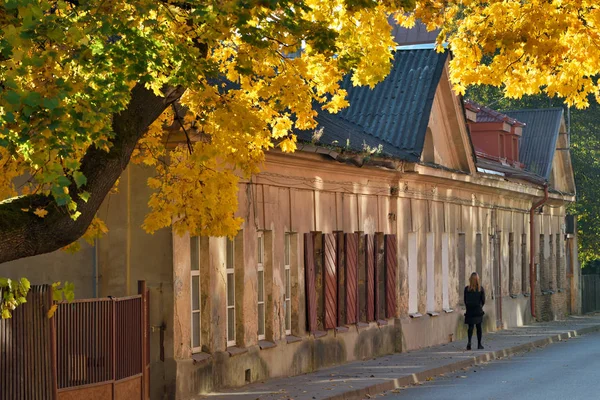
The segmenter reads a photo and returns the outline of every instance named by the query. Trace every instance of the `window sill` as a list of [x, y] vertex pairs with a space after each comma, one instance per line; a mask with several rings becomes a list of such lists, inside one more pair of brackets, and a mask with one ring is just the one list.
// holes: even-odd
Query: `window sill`
[[278, 346], [274, 343], [266, 340], [260, 340], [259, 339], [258, 344], [261, 350], [272, 348]]
[[370, 324], [368, 323], [362, 322], [358, 322], [356, 325], [358, 329], [365, 328], [369, 328]]
[[422, 317], [422, 314], [421, 314], [417, 312], [418, 313], [410, 313], [409, 316], [411, 318], [418, 318]]
[[518, 295], [514, 294], [510, 294], [509, 296], [514, 299], [518, 298]]
[[428, 314], [428, 315], [432, 317], [436, 317], [440, 315], [439, 314], [438, 312], [430, 311], [426, 313]]
[[315, 338], [319, 338], [323, 337], [327, 335], [327, 332], [325, 331], [316, 331], [314, 332], [313, 333], [313, 334]]
[[245, 348], [234, 346], [230, 346], [232, 347], [227, 347], [226, 351], [229, 353], [230, 357], [232, 357], [240, 355], [248, 352], [247, 348]]
[[455, 311], [452, 309], [443, 309], [444, 313], [452, 313]]
[[194, 364], [205, 363], [208, 361], [212, 359], [212, 355], [207, 353], [201, 352], [200, 353], [196, 353], [192, 354], [193, 365]]
[[523, 293], [523, 296], [526, 297], [530, 297], [530, 293]]
[[339, 326], [341, 327], [336, 327], [335, 329], [336, 333], [344, 333], [349, 331], [349, 328], [346, 326]]
[[379, 326], [384, 326], [388, 325], [388, 321], [386, 320], [381, 320], [381, 319], [376, 321]]
[[291, 335], [287, 335], [286, 338], [287, 345], [288, 344], [298, 342], [303, 340], [299, 337]]

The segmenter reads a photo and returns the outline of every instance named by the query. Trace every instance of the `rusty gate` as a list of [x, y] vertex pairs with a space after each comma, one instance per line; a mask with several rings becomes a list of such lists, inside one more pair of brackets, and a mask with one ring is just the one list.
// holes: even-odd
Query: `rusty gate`
[[66, 400], [88, 398], [102, 400], [135, 399], [145, 400], [149, 398], [148, 293], [144, 281], [139, 281], [139, 295], [120, 298], [104, 298], [77, 300], [70, 303], [64, 302], [58, 303], [53, 319], [49, 319], [47, 314], [53, 304], [51, 286], [33, 286], [27, 297], [27, 302], [15, 310], [11, 319], [0, 320], [0, 398], [20, 400]]

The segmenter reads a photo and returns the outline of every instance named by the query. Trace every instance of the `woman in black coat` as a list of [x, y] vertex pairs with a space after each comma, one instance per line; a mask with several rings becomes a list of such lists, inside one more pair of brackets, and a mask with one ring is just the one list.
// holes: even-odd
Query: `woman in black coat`
[[482, 342], [482, 327], [481, 325], [484, 313], [483, 308], [485, 301], [485, 293], [483, 287], [481, 286], [478, 274], [475, 272], [471, 274], [469, 281], [469, 285], [464, 288], [464, 304], [466, 305], [465, 322], [468, 326], [468, 339], [467, 350], [471, 350], [471, 343], [474, 325], [477, 329], [478, 349], [483, 349]]

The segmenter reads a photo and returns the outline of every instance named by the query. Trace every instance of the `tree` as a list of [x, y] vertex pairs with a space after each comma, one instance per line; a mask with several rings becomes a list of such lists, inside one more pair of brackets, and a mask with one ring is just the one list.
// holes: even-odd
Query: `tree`
[[[393, 46], [387, 15], [410, 6], [411, 0], [353, 1], [226, 0], [222, 1], [147, 0], [129, 1], [93, 0], [7, 0], [0, 4], [0, 201], [0, 262], [55, 251], [84, 236], [90, 237], [106, 228], [94, 215], [130, 160], [154, 167], [157, 174], [147, 182], [155, 191], [149, 201], [151, 210], [143, 226], [149, 233], [172, 224], [177, 232], [189, 231], [197, 235], [234, 235], [241, 222], [234, 217], [238, 178], [257, 172], [266, 150], [277, 146], [283, 151], [294, 151], [296, 141], [291, 129], [310, 129], [316, 126], [313, 103], [320, 103], [323, 109], [333, 113], [348, 104], [338, 82], [350, 72], [356, 85], [375, 85], [389, 72]], [[3, 280], [0, 287], [5, 289], [4, 307], [13, 308], [27, 285]], [[293, 57], [301, 49], [302, 57]]]
[[[453, 2], [422, 0], [224, 0], [220, 1], [172, 0], [113, 1], [109, 0], [4, 0], [0, 6], [0, 200], [0, 262], [50, 252], [105, 229], [94, 216], [101, 203], [131, 159], [154, 167], [157, 175], [147, 183], [156, 191], [149, 200], [151, 210], [143, 226], [149, 233], [172, 224], [175, 231], [207, 235], [233, 235], [241, 222], [234, 217], [238, 178], [257, 172], [267, 150], [277, 146], [283, 151], [295, 150], [293, 130], [315, 128], [313, 103], [320, 103], [324, 112], [335, 112], [348, 104], [338, 82], [349, 72], [355, 85], [375, 85], [389, 72], [394, 44], [390, 34], [389, 14], [405, 25], [420, 17], [430, 28], [441, 28], [440, 43], [447, 40], [454, 55], [451, 65], [453, 82], [460, 92], [470, 83], [506, 84], [509, 97], [541, 90], [566, 97], [568, 102], [583, 106], [588, 94], [596, 90], [595, 76], [600, 52], [596, 46], [600, 16], [591, 0], [474, 1]], [[179, 126], [180, 137], [162, 128]], [[17, 178], [25, 176], [24, 183], [15, 184]], [[292, 56], [302, 50], [301, 58]]]
[[569, 127], [571, 144], [570, 149], [577, 191], [577, 201], [569, 207], [571, 212], [577, 215], [578, 221], [578, 234], [579, 256], [584, 265], [593, 260], [600, 259], [600, 184], [600, 133], [597, 129], [600, 125], [600, 105], [590, 98], [590, 107], [584, 110], [576, 109], [568, 110], [561, 98], [550, 98], [544, 94], [525, 96], [519, 99], [510, 99], [503, 96], [502, 89], [488, 86], [475, 86], [467, 89], [466, 96], [475, 101], [501, 111], [505, 111], [526, 108], [564, 107]]
[[430, 1], [417, 1], [415, 11], [400, 18], [403, 24], [410, 25], [416, 17], [425, 22], [430, 29], [441, 27], [438, 43], [440, 48], [446, 38], [453, 57], [451, 64], [451, 79], [457, 91], [463, 94], [469, 85], [489, 85], [501, 87], [505, 96], [511, 98], [519, 98], [524, 95], [532, 95], [544, 92], [550, 97], [561, 96], [568, 105], [584, 108], [589, 105], [590, 95], [597, 97], [600, 93], [598, 79], [600, 68], [600, 8], [596, 0], [492, 0]]

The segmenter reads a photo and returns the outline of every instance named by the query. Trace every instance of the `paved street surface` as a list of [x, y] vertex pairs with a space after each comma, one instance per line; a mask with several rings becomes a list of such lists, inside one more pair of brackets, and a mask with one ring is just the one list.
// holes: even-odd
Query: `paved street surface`
[[395, 390], [382, 397], [387, 400], [422, 399], [432, 400], [469, 399], [483, 399], [487, 400], [514, 399], [542, 400], [551, 399], [600, 399], [600, 333], [593, 333], [585, 336], [573, 338], [542, 348], [509, 358], [471, 367], [466, 372], [462, 370], [436, 378], [423, 384]]
[[[600, 330], [600, 314], [582, 317], [572, 317], [564, 321], [548, 322], [484, 335], [485, 350], [465, 351], [466, 341], [460, 341], [406, 353], [395, 354], [379, 358], [350, 363], [304, 375], [270, 380], [203, 396], [195, 397], [216, 400], [287, 400], [362, 399], [370, 396], [379, 398], [384, 391], [388, 391], [386, 397], [399, 394], [401, 399], [412, 399], [424, 392], [422, 399], [460, 399], [461, 393], [470, 399], [514, 399], [513, 393], [520, 394], [523, 387], [531, 386], [527, 399], [573, 399], [573, 392], [588, 399], [600, 399], [600, 361], [594, 359], [600, 359], [600, 334], [593, 333], [555, 344], [559, 335], [565, 339], [577, 332], [582, 333]], [[496, 363], [508, 371], [524, 362], [523, 368], [509, 379], [497, 374], [487, 379], [498, 386], [498, 391], [487, 394], [479, 391], [486, 383], [465, 385], [470, 382], [477, 382], [473, 376], [493, 368]], [[540, 362], [548, 365], [536, 365], [535, 361], [526, 365], [527, 358], [517, 355], [508, 361], [496, 360], [481, 367], [481, 363], [516, 354], [525, 349], [550, 344], [544, 350], [532, 350], [530, 357], [542, 357], [548, 352], [550, 358]], [[568, 378], [563, 394], [569, 392], [569, 397], [553, 397], [554, 389], [537, 397], [537, 391], [558, 381], [557, 377]], [[552, 358], [554, 352], [571, 347], [579, 352], [567, 361]], [[584, 370], [590, 364], [589, 371], [596, 371], [579, 380], [574, 379], [584, 372], [570, 373], [579, 363]], [[592, 383], [595, 393], [571, 390], [585, 382]], [[440, 390], [446, 387], [450, 390], [454, 385], [463, 385], [451, 395]], [[579, 343], [594, 343], [596, 340], [599, 344], [586, 350], [584, 345], [577, 347]], [[449, 377], [464, 376], [468, 378], [443, 379], [438, 376], [443, 373]], [[428, 383], [418, 387], [409, 386], [419, 381]], [[388, 392], [399, 387], [397, 394]], [[462, 367], [468, 367], [471, 372], [463, 371]], [[476, 363], [480, 364], [475, 368], [471, 367]], [[541, 368], [549, 368], [545, 373]], [[521, 375], [523, 380], [516, 380]], [[431, 388], [431, 393], [424, 391]]]

